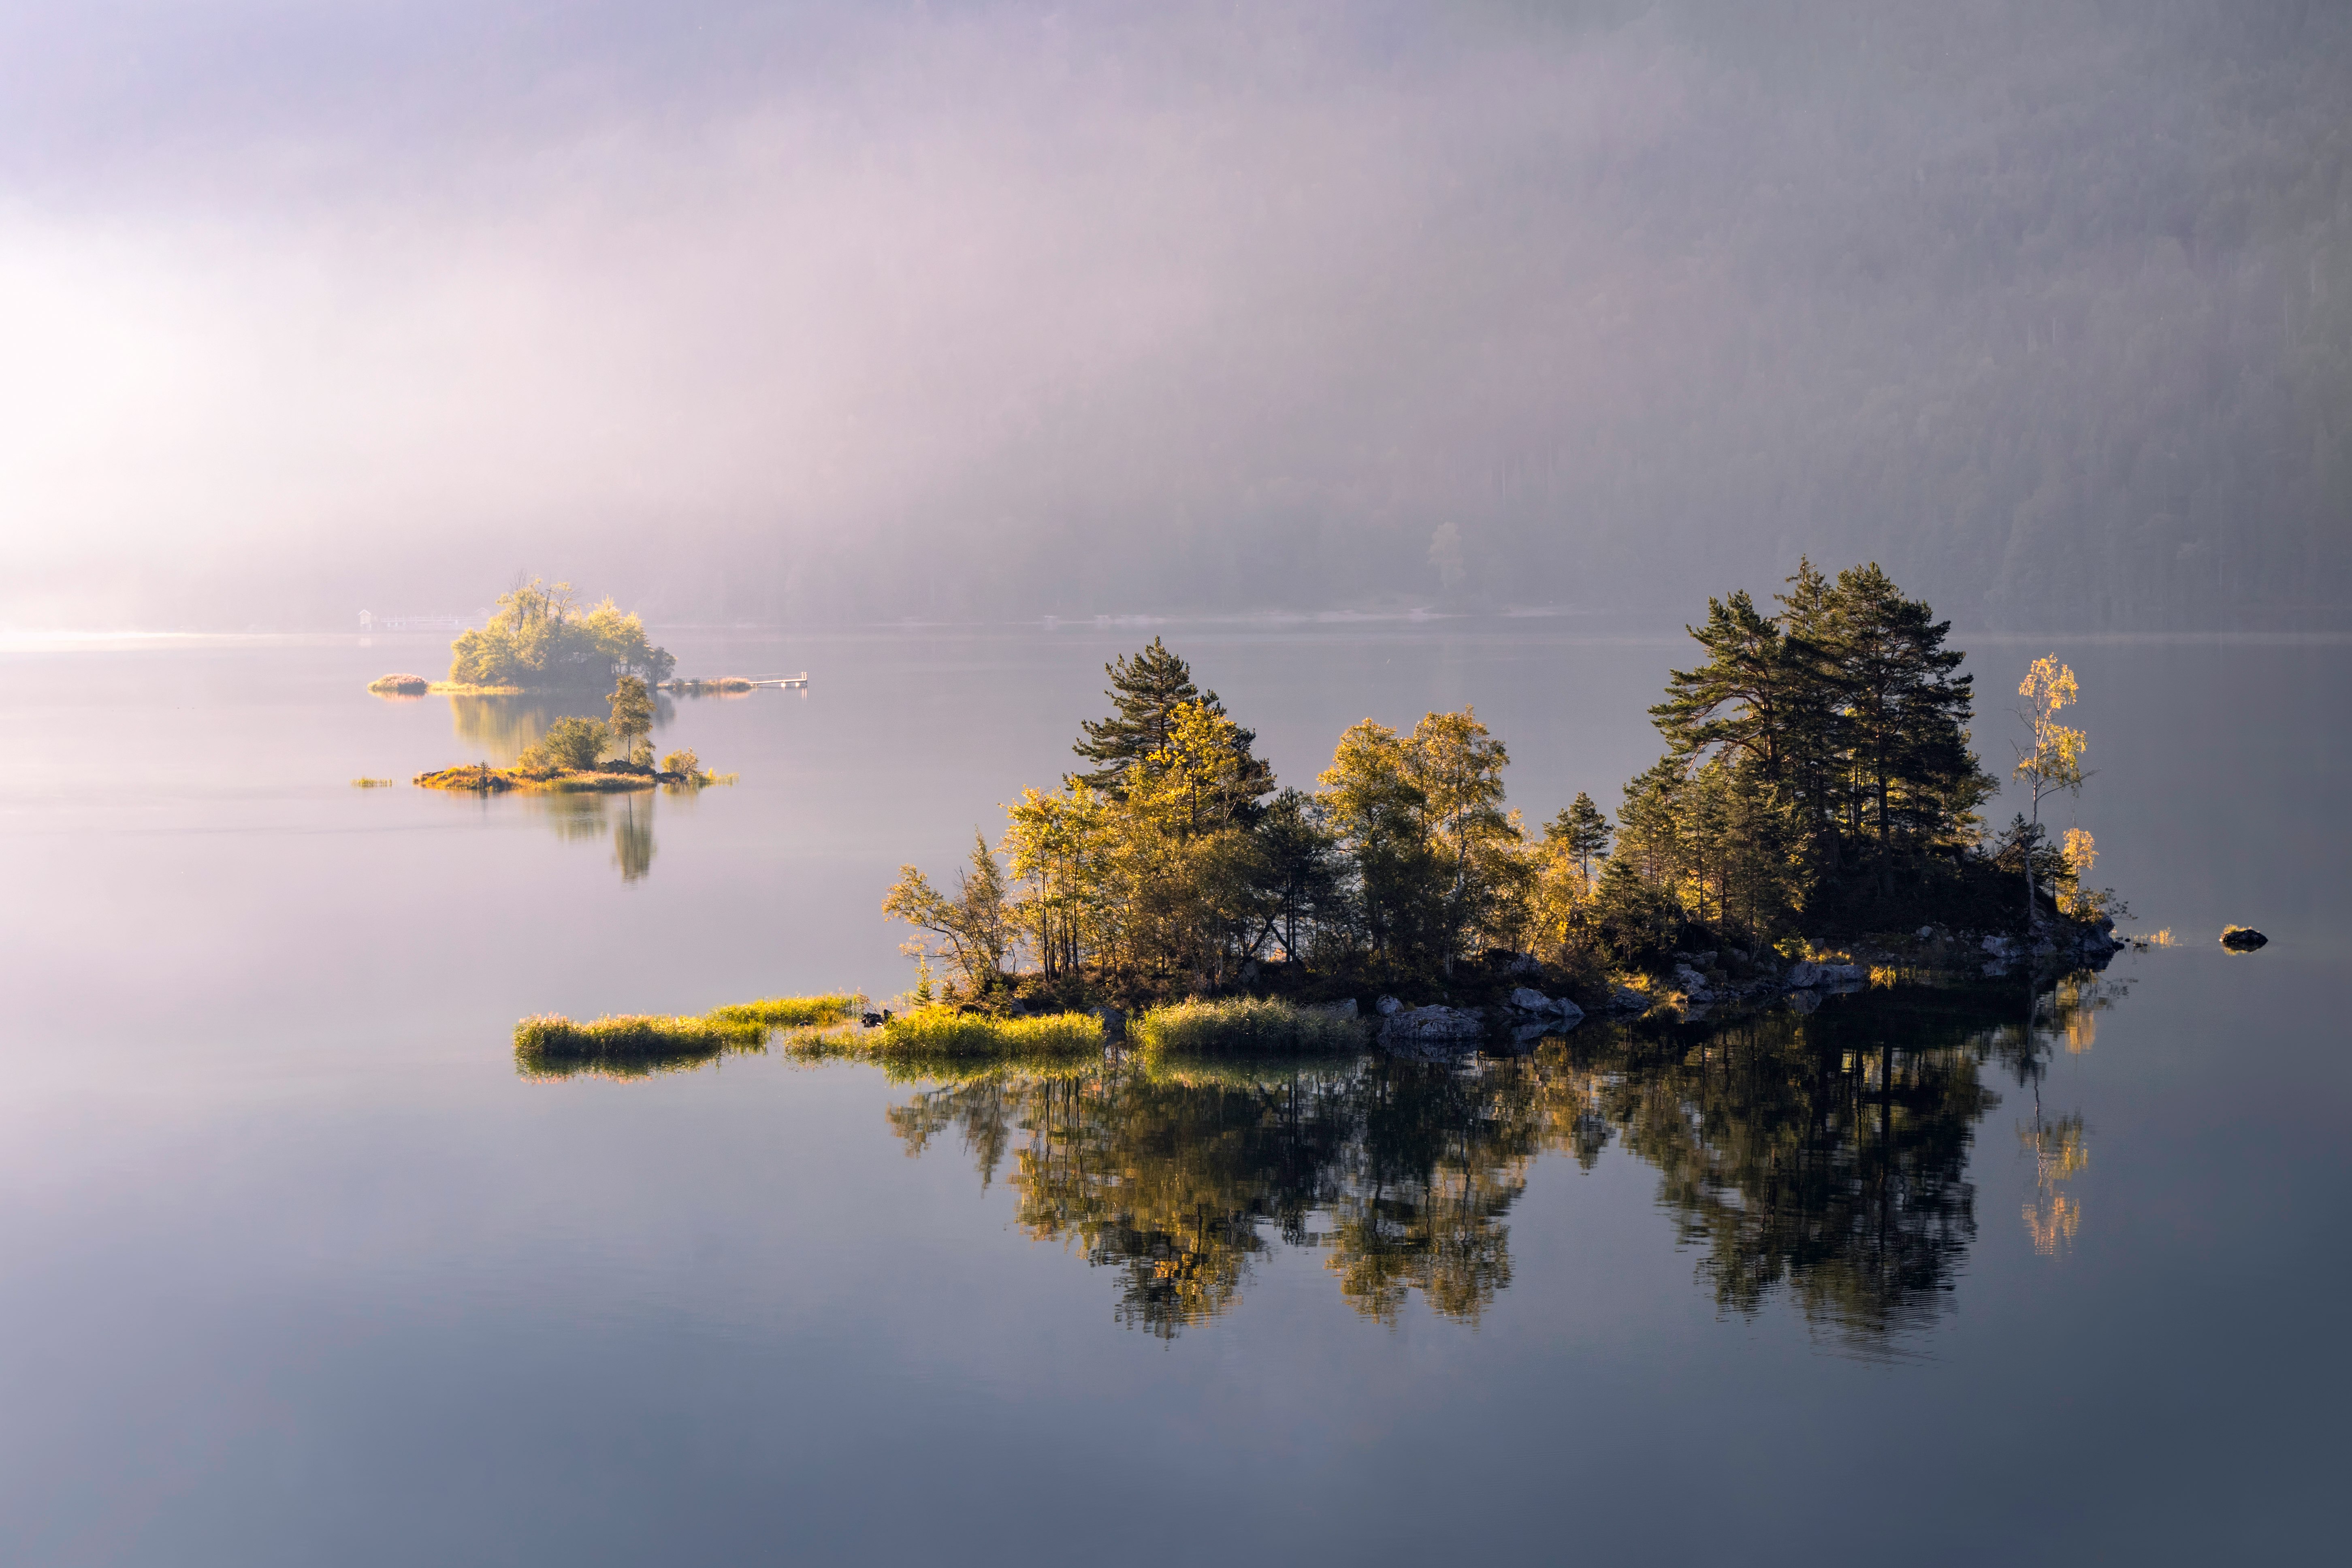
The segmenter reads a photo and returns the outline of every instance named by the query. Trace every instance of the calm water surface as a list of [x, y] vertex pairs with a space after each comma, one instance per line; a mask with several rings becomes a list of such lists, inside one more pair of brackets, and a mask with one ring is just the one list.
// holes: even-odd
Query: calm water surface
[[[1146, 633], [668, 638], [693, 673], [813, 671], [810, 692], [676, 702], [656, 736], [742, 778], [696, 798], [482, 801], [348, 783], [513, 752], [561, 707], [368, 698], [370, 676], [440, 667], [444, 638], [187, 641], [0, 650], [0, 727], [25, 763], [0, 783], [7, 1089], [0, 1108], [0, 1560], [28, 1563], [1423, 1561], [2162, 1562], [2330, 1552], [2352, 1368], [2340, 1331], [2352, 1220], [2344, 980], [2352, 861], [2343, 643], [2065, 643], [2100, 772], [2078, 809], [2139, 920], [2183, 940], [1991, 1018], [1863, 997], [1707, 1037], [1585, 1029], [1526, 1058], [889, 1082], [878, 1069], [756, 1058], [636, 1081], [519, 1079], [508, 1034], [523, 1013], [694, 1009], [762, 994], [908, 984], [877, 901], [902, 859], [943, 871], [1024, 784], [1048, 784], [1110, 658]], [[1469, 702], [1511, 746], [1513, 804], [1546, 818], [1582, 787], [1605, 803], [1656, 751], [1643, 712], [1681, 647], [1529, 622], [1298, 631], [1169, 628], [1289, 781], [1305, 783], [1346, 722]], [[1977, 642], [1977, 668], [1996, 695], [2049, 643]], [[2263, 952], [2232, 959], [2211, 938], [2230, 920], [2272, 931]], [[2008, 757], [1997, 714], [1978, 727], [1989, 763]]]

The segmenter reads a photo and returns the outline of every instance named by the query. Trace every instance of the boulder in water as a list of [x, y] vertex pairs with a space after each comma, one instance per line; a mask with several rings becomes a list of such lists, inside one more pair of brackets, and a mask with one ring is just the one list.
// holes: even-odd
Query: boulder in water
[[2240, 952], [2252, 951], [2266, 944], [2269, 939], [2262, 932], [2252, 928], [2235, 925], [2224, 927], [2219, 940], [2225, 948]]
[[1475, 1041], [1485, 1034], [1485, 1021], [1474, 1011], [1433, 1005], [1402, 1011], [1389, 1017], [1384, 1028], [1384, 1037], [1392, 1041], [1409, 1044]]

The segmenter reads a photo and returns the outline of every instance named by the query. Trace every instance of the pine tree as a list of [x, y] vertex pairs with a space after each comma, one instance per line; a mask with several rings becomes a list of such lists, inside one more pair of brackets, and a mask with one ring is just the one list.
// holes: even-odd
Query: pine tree
[[1593, 860], [1607, 854], [1614, 833], [1607, 817], [1585, 792], [1580, 791], [1571, 805], [1557, 817], [1549, 831], [1559, 833], [1577, 862], [1581, 876], [1588, 885], [1591, 884]]
[[1955, 674], [1965, 656], [1942, 647], [1951, 623], [1936, 621], [1925, 602], [1908, 600], [1875, 563], [1840, 573], [1834, 589], [1830, 650], [1839, 668], [1846, 702], [1849, 758], [1857, 818], [1867, 817], [1876, 840], [1879, 895], [1892, 896], [1894, 862], [1898, 847], [1930, 843], [1985, 796], [1985, 782], [1968, 746], [1967, 724], [1972, 713], [1972, 677]]
[[1781, 634], [1780, 782], [1812, 844], [1819, 864], [1834, 875], [1843, 861], [1845, 754], [1848, 742], [1843, 677], [1835, 659], [1837, 601], [1831, 582], [1806, 559], [1801, 559], [1798, 572], [1785, 581], [1790, 592], [1776, 596], [1783, 610], [1777, 618]]
[[[1116, 709], [1106, 720], [1082, 722], [1082, 738], [1072, 749], [1078, 757], [1097, 764], [1093, 771], [1074, 776], [1115, 799], [1124, 799], [1130, 768], [1169, 747], [1178, 709], [1195, 702], [1220, 719], [1226, 713], [1215, 691], [1201, 692], [1193, 682], [1188, 663], [1156, 639], [1132, 658], [1122, 656], [1105, 668], [1112, 682], [1107, 693]], [[1236, 727], [1234, 733], [1240, 754], [1264, 784], [1251, 798], [1273, 787], [1270, 769], [1252, 754], [1255, 732]]]
[[1682, 755], [1717, 747], [1754, 760], [1767, 780], [1777, 784], [1781, 774], [1780, 749], [1785, 731], [1784, 714], [1792, 671], [1780, 626], [1759, 611], [1744, 589], [1722, 600], [1710, 599], [1706, 626], [1685, 628], [1709, 656], [1696, 669], [1670, 671], [1666, 700], [1650, 709], [1654, 721]]

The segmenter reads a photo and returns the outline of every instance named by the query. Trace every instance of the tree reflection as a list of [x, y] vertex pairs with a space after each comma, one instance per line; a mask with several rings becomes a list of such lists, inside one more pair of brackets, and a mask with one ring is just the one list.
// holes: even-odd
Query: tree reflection
[[[1555, 1151], [1591, 1169], [1612, 1143], [1658, 1171], [1660, 1200], [1721, 1310], [1752, 1316], [1780, 1295], [1843, 1348], [1884, 1355], [1946, 1313], [1978, 1225], [1968, 1163], [1978, 1123], [2000, 1100], [1983, 1069], [2002, 1065], [2027, 1081], [2052, 1048], [2087, 1037], [2083, 1016], [2112, 994], [2079, 983], [2063, 989], [2022, 1026], [1989, 1016], [1981, 995], [1920, 989], [1843, 998], [1809, 1016], [1788, 1011], [1721, 1030], [1591, 1026], [1525, 1057], [1421, 1064], [1381, 1057], [1256, 1068], [1113, 1060], [1050, 1076], [1004, 1070], [921, 1089], [888, 1115], [911, 1154], [958, 1140], [986, 1184], [1004, 1174], [1016, 1193], [1016, 1220], [1032, 1237], [1060, 1241], [1118, 1275], [1118, 1320], [1165, 1338], [1230, 1309], [1276, 1247], [1320, 1250], [1345, 1300], [1366, 1316], [1392, 1323], [1415, 1293], [1440, 1316], [1475, 1323], [1513, 1279], [1507, 1220], [1538, 1157]], [[2080, 1117], [2050, 1125], [2046, 1187], [2079, 1168]]]
[[586, 793], [526, 794], [511, 797], [541, 818], [561, 837], [572, 843], [611, 839], [614, 861], [625, 883], [635, 883], [647, 875], [656, 854], [654, 829], [655, 792], [648, 790], [617, 794]]
[[[454, 732], [462, 744], [463, 760], [482, 760], [499, 767], [511, 765], [522, 752], [542, 740], [556, 719], [568, 716], [602, 720], [609, 713], [609, 700], [593, 692], [555, 695], [502, 696], [449, 696]], [[667, 728], [675, 717], [675, 705], [667, 696], [656, 695], [656, 730]]]

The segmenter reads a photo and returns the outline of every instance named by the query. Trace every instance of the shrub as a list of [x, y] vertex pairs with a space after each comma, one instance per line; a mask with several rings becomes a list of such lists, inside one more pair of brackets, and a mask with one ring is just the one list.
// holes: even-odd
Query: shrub
[[1152, 1008], [1137, 1020], [1132, 1029], [1139, 1042], [1150, 1052], [1192, 1055], [1296, 1055], [1358, 1049], [1365, 1043], [1362, 1028], [1355, 1021], [1301, 1007], [1279, 999], [1236, 998], [1220, 1001], [1193, 1001]]
[[661, 760], [660, 768], [661, 772], [694, 775], [701, 773], [701, 765], [698, 754], [690, 748], [671, 752]]
[[430, 683], [425, 677], [411, 674], [387, 674], [370, 683], [367, 689], [373, 694], [422, 695], [427, 692]]
[[550, 769], [582, 772], [594, 770], [612, 737], [608, 726], [602, 721], [575, 717], [555, 719], [545, 736], [518, 760], [517, 767], [528, 771]]

